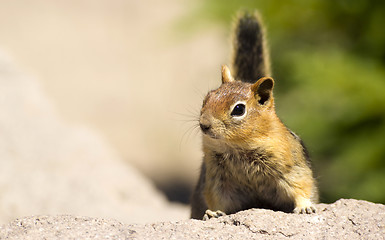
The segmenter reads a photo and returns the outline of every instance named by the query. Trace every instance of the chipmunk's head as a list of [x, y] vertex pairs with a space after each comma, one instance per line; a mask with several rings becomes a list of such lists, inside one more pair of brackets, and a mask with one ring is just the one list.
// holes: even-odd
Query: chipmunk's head
[[273, 78], [267, 77], [259, 79], [256, 83], [252, 84], [234, 80], [227, 66], [222, 66], [222, 84], [218, 89], [210, 91], [204, 99], [199, 121], [200, 126], [205, 138], [222, 140], [229, 144], [244, 144], [248, 142], [250, 138], [258, 137], [267, 133], [272, 116], [275, 116], [273, 95], [272, 93], [274, 82]]

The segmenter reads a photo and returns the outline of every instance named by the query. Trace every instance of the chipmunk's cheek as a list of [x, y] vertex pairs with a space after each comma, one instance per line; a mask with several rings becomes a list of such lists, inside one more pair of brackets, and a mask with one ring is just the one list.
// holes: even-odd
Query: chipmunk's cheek
[[211, 130], [211, 137], [215, 139], [223, 139], [224, 137], [224, 131], [223, 124], [222, 124], [219, 122], [215, 122], [213, 125], [212, 129]]
[[226, 138], [225, 136], [227, 142], [230, 143], [238, 143], [239, 139], [238, 138], [233, 132], [230, 132], [226, 134]]

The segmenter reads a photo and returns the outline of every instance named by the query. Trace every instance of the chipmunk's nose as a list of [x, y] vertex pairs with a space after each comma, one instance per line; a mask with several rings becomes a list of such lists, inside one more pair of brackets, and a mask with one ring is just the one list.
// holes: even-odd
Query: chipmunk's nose
[[201, 129], [203, 133], [207, 133], [211, 128], [211, 125], [209, 124], [205, 125], [207, 124], [203, 124], [201, 123], [199, 124]]
[[207, 119], [208, 118], [204, 116], [206, 115], [202, 115], [200, 119], [200, 120], [199, 124], [201, 129], [203, 133], [205, 133], [209, 132], [212, 126], [210, 121]]

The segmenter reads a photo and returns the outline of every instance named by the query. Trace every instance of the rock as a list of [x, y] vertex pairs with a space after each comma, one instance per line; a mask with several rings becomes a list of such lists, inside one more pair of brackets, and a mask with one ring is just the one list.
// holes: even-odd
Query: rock
[[207, 221], [188, 220], [147, 224], [123, 224], [117, 221], [86, 217], [77, 217], [68, 215], [56, 216], [36, 216], [19, 219], [0, 227], [0, 239], [287, 239], [291, 238], [298, 239], [384, 239], [385, 233], [385, 206], [364, 201], [343, 199], [331, 204], [317, 204], [318, 213], [308, 215], [290, 214], [261, 209], [253, 209]]
[[165, 221], [173, 219], [185, 219], [189, 216], [187, 207], [169, 204], [162, 194], [157, 191], [150, 182], [135, 169], [123, 162], [113, 149], [97, 134], [93, 131], [84, 127], [70, 125], [62, 120], [49, 100], [42, 91], [38, 81], [19, 72], [11, 62], [0, 52], [0, 225], [21, 216], [44, 214], [52, 215], [64, 214], [82, 215], [105, 218], [114, 218], [126, 223], [140, 222]]

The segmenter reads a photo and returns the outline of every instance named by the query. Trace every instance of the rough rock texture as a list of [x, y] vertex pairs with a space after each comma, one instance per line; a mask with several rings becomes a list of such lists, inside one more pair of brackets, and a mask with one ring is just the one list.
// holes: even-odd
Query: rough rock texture
[[187, 220], [176, 222], [162, 222], [150, 224], [136, 224], [126, 225], [114, 220], [109, 220], [84, 217], [76, 217], [67, 215], [59, 216], [35, 216], [16, 220], [0, 228], [0, 239], [290, 239], [385, 239], [385, 206], [364, 201], [352, 200], [340, 200], [331, 205], [321, 204], [317, 205], [318, 213], [309, 215], [289, 214], [260, 209], [253, 209], [235, 214], [207, 221]]
[[121, 161], [120, 157], [116, 154], [100, 136], [86, 127], [71, 126], [60, 118], [49, 101], [41, 90], [40, 86], [36, 80], [22, 74], [0, 53], [0, 225], [19, 217], [40, 214], [69, 214], [108, 218], [114, 218], [127, 223], [147, 222], [176, 219], [184, 219], [188, 217], [188, 208], [169, 204], [163, 196], [155, 190], [151, 183], [137, 171]]

